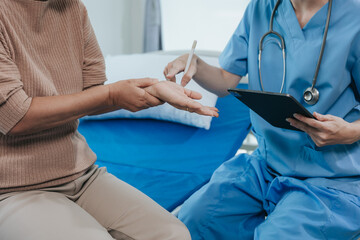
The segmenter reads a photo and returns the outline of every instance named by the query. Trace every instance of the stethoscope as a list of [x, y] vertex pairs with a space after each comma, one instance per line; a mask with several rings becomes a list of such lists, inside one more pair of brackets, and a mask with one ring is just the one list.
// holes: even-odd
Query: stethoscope
[[[332, 0], [329, 0], [327, 16], [326, 24], [320, 53], [312, 83], [312, 86], [306, 89], [303, 94], [304, 101], [309, 105], [313, 105], [317, 103], [319, 99], [319, 91], [315, 87], [324, 51], [326, 43], [326, 41], [330, 20], [332, 4]], [[284, 87], [286, 71], [285, 50], [285, 42], [282, 36], [277, 32], [273, 30], [273, 25], [275, 14], [282, 0], [278, 0], [272, 12], [270, 22], [269, 31], [263, 35], [260, 41], [259, 48], [259, 54], [258, 58], [259, 62], [259, 73], [261, 88], [262, 91], [264, 91], [263, 83], [261, 73], [261, 59], [263, 47], [263, 42], [265, 38], [269, 35], [274, 35], [281, 41], [277, 43], [282, 50], [283, 60], [283, 77], [281, 86], [280, 93], [282, 93]]]

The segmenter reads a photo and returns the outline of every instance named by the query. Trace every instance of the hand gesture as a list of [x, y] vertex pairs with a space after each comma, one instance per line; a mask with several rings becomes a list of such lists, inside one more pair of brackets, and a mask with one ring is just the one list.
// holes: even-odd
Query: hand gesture
[[213, 116], [217, 117], [219, 116], [217, 108], [204, 106], [193, 100], [198, 100], [202, 98], [201, 94], [197, 92], [187, 89], [173, 82], [167, 81], [163, 81], [146, 88], [146, 91], [155, 97], [163, 101], [168, 103], [176, 108], [183, 110], [186, 110], [190, 112], [195, 112], [202, 115]]
[[[186, 66], [186, 64], [189, 54], [186, 54], [179, 57], [167, 65], [164, 70], [164, 75], [166, 79], [172, 81], [172, 82], [176, 82], [176, 78], [175, 76], [179, 73], [184, 71]], [[184, 75], [181, 81], [181, 86], [186, 86], [197, 72], [197, 63], [198, 57], [194, 54], [190, 64], [189, 70]]]
[[144, 109], [162, 104], [163, 102], [157, 98], [148, 93], [145, 89], [146, 88], [160, 82], [156, 79], [144, 78], [142, 79], [135, 79], [125, 80], [119, 81], [115, 83], [107, 85], [109, 89], [109, 105], [117, 107], [128, 110], [134, 112]]

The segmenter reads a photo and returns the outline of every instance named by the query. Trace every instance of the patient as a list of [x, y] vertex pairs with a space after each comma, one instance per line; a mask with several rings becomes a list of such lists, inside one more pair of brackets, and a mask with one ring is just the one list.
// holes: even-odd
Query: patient
[[191, 239], [188, 231], [182, 223], [142, 193], [94, 165], [96, 157], [77, 130], [78, 118], [88, 115], [102, 113], [118, 109], [137, 111], [167, 102], [175, 107], [204, 115], [217, 116], [217, 110], [200, 104], [193, 100], [201, 98], [201, 94], [188, 90], [171, 82], [159, 82], [155, 79], [130, 79], [107, 85], [102, 85], [105, 81], [104, 61], [84, 6], [79, 0], [50, 0], [46, 1], [26, 0], [3, 0], [0, 9], [0, 239], [14, 240], [18, 239], [57, 240], [94, 239], [98, 240], [113, 239]]

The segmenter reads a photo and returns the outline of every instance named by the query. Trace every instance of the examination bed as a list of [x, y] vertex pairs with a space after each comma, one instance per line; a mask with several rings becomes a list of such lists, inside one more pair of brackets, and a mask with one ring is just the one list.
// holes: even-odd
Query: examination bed
[[[219, 165], [233, 156], [241, 146], [250, 129], [249, 111], [247, 107], [230, 95], [226, 97], [218, 99], [216, 105], [220, 112], [220, 117], [212, 119], [210, 130], [185, 125], [173, 122], [151, 119], [128, 119], [80, 120], [79, 130], [98, 157], [96, 164], [100, 166], [105, 166], [109, 172], [143, 192], [167, 209], [171, 211], [181, 204], [195, 191], [208, 182], [213, 172]], [[246, 88], [247, 84], [240, 84], [239, 87]]]

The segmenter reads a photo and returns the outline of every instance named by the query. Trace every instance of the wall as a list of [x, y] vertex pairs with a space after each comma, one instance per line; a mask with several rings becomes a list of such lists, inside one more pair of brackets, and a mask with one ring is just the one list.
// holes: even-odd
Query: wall
[[[222, 51], [226, 44], [242, 17], [246, 7], [250, 0], [160, 0], [161, 4], [163, 24], [162, 28], [163, 32], [163, 44], [164, 50], [188, 50], [191, 46], [194, 39], [198, 40], [197, 50], [203, 50]], [[145, 0], [82, 0], [88, 9], [89, 15], [100, 45], [105, 56], [110, 55], [137, 53], [143, 52], [143, 45]]]
[[162, 13], [163, 19], [163, 35], [164, 49], [169, 50], [190, 49], [194, 39], [198, 41], [197, 50], [203, 50], [222, 51], [228, 41], [239, 23], [250, 0], [161, 0]]
[[135, 53], [139, 53], [143, 51], [143, 36], [144, 16], [145, 0], [105, 0], [101, 1], [97, 0], [82, 0], [87, 8], [91, 22], [94, 28], [98, 41], [103, 52], [104, 56], [113, 55]]

